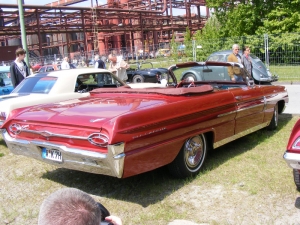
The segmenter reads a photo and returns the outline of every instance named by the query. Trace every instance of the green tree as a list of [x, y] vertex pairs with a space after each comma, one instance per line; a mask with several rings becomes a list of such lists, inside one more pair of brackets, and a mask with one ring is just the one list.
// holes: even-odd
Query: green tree
[[269, 33], [269, 34], [274, 33], [274, 34], [278, 33], [295, 32], [299, 32], [300, 30], [300, 14], [298, 11], [300, 7], [300, 1], [298, 0], [294, 0], [296, 1], [290, 1], [290, 3], [288, 4], [284, 4], [276, 6], [276, 8], [272, 10], [267, 14], [262, 26], [259, 27], [256, 33], [258, 34]]
[[191, 60], [190, 58], [192, 57], [192, 53], [193, 49], [192, 50], [193, 45], [192, 47], [192, 42], [193, 38], [191, 32], [188, 27], [186, 27], [186, 31], [184, 37], [185, 53], [187, 57], [187, 60]]
[[300, 7], [300, 0], [274, 0], [276, 1], [266, 0], [262, 1], [258, 0], [249, 1], [245, 0], [237, 1], [213, 0], [206, 0], [207, 6], [213, 9], [218, 21], [222, 21], [222, 25], [220, 29], [220, 34], [224, 37], [228, 37], [269, 33], [293, 32], [300, 31], [300, 15], [298, 11]]
[[205, 61], [208, 55], [212, 53], [212, 50], [216, 49], [220, 49], [221, 36], [220, 31], [221, 25], [215, 16], [211, 16], [213, 17], [210, 17], [205, 25], [205, 27], [200, 31], [199, 29], [194, 35], [194, 37], [196, 41], [196, 46], [201, 46], [201, 48], [196, 50], [197, 52], [197, 61]]

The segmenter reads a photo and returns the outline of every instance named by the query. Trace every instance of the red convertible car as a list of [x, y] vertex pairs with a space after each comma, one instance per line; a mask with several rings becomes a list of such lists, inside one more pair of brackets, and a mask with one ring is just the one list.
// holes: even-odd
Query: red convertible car
[[290, 136], [287, 147], [287, 149], [283, 157], [289, 166], [293, 169], [294, 181], [297, 188], [300, 192], [300, 120], [298, 120], [296, 124], [295, 124]]
[[[202, 63], [190, 62], [174, 65], [170, 67], [165, 81], [160, 84], [141, 83], [137, 84], [126, 84], [116, 79], [109, 79], [112, 85], [95, 89], [90, 92], [90, 96], [71, 100], [19, 109], [12, 112], [3, 125], [2, 134], [8, 147], [13, 153], [28, 156], [60, 167], [123, 178], [146, 172], [166, 165], [175, 177], [183, 178], [197, 174], [202, 167], [209, 150], [216, 148], [245, 135], [263, 128], [276, 129], [278, 121], [278, 114], [282, 113], [288, 100], [288, 94], [284, 86], [262, 85], [255, 85], [253, 81], [249, 79], [242, 65], [237, 63], [217, 62], [206, 62]], [[201, 81], [182, 81], [177, 83], [176, 77], [180, 77], [182, 73], [195, 67], [203, 72]], [[239, 74], [244, 77], [244, 82], [231, 82], [228, 74], [228, 69], [239, 70]]]

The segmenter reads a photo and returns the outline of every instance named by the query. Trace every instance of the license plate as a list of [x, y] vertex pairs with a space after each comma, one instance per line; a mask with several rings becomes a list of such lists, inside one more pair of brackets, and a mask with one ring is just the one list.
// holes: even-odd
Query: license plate
[[55, 161], [62, 162], [62, 155], [60, 151], [58, 150], [52, 149], [48, 149], [43, 147], [42, 150], [42, 158], [43, 158]]

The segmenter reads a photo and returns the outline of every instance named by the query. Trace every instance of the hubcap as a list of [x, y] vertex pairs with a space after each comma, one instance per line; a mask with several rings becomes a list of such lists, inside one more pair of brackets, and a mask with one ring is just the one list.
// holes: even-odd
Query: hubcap
[[196, 136], [191, 138], [186, 142], [185, 147], [185, 161], [187, 166], [192, 169], [198, 166], [201, 162], [204, 155], [204, 147], [203, 140], [200, 136]]

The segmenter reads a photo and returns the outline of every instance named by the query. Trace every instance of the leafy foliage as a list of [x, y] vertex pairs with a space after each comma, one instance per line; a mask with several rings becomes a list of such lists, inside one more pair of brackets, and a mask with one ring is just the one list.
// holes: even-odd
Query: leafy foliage
[[236, 1], [214, 0], [206, 0], [207, 6], [214, 9], [214, 13], [218, 20], [223, 22], [220, 31], [222, 37], [231, 36], [238, 36], [269, 33], [268, 34], [274, 33], [295, 32], [300, 32], [300, 15], [298, 11], [300, 7], [300, 0], [277, 0], [273, 1], [269, 0], [262, 1], [258, 0], [249, 1], [245, 0], [239, 1], [240, 3]]
[[196, 31], [192, 38], [190, 31], [187, 29], [184, 42], [187, 47], [186, 55], [191, 58], [195, 49], [192, 48], [192, 39], [194, 38], [197, 46], [202, 46], [202, 48], [196, 50], [197, 61], [205, 61], [210, 54], [216, 51], [230, 49], [233, 44], [239, 44], [241, 48], [246, 45], [250, 46], [253, 53], [257, 55], [264, 61], [265, 59], [265, 49], [268, 48], [269, 57], [279, 59], [275, 64], [292, 64], [300, 62], [300, 55], [299, 51], [300, 41], [300, 34], [291, 32], [300, 32], [300, 14], [298, 10], [300, 7], [300, 0], [277, 0], [273, 1], [267, 0], [263, 1], [257, 0], [249, 1], [243, 0], [238, 3], [236, 1], [214, 0], [206, 0], [207, 6], [213, 9], [213, 14], [208, 20], [205, 26], [201, 31]]

